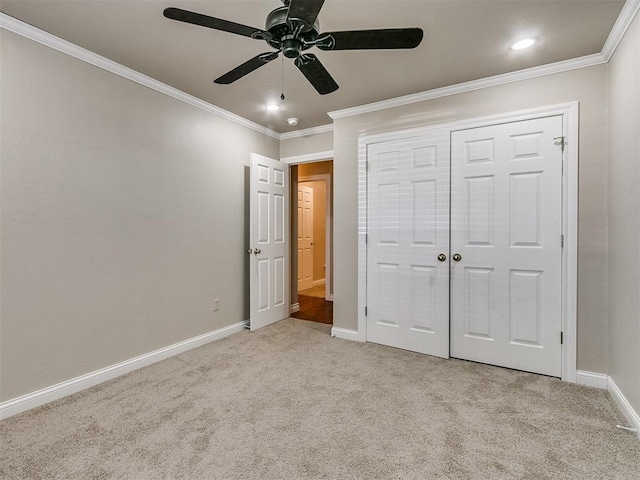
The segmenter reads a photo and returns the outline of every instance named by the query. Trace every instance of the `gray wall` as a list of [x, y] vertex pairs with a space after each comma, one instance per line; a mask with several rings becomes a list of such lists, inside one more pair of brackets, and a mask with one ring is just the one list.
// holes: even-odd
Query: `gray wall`
[[294, 156], [312, 153], [324, 152], [333, 150], [333, 132], [327, 132], [318, 134], [292, 138], [290, 139], [285, 139], [280, 142], [280, 158], [284, 158]]
[[607, 202], [607, 65], [602, 65], [490, 88], [336, 120], [334, 124], [334, 240], [335, 246], [334, 265], [334, 326], [357, 330], [357, 143], [359, 135], [378, 133], [483, 116], [573, 101], [580, 101], [579, 218], [578, 325], [578, 369], [598, 372], [608, 372], [607, 311]]
[[[11, 33], [2, 30], [1, 109], [1, 309], [1, 400], [6, 400], [243, 320], [243, 265], [246, 259], [244, 240], [244, 182], [250, 151], [278, 158], [279, 142]], [[220, 297], [220, 312], [212, 312], [213, 296]]]
[[609, 65], [609, 111], [610, 133], [609, 188], [609, 285], [609, 374], [634, 408], [636, 412], [640, 412], [640, 112], [640, 16], [637, 15], [615, 53]]

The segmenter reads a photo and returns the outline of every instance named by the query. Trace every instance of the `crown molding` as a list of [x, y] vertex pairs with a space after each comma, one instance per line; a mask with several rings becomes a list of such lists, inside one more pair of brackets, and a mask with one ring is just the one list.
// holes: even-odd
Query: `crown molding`
[[601, 52], [607, 62], [610, 60], [621, 40], [640, 9], [640, 0], [627, 0], [624, 5], [606, 41]]
[[338, 119], [420, 102], [442, 97], [478, 90], [567, 71], [607, 63], [602, 54], [598, 53], [573, 59], [530, 68], [444, 87], [364, 105], [331, 112], [327, 113], [333, 120]]
[[8, 15], [0, 12], [0, 28], [7, 30], [68, 55], [139, 84], [232, 122], [273, 138], [280, 140], [280, 134], [274, 131], [238, 115], [211, 104], [152, 78], [69, 42]]
[[284, 140], [314, 135], [333, 131], [333, 124], [327, 124], [319, 126], [312, 127], [305, 129], [297, 130], [280, 134], [280, 140]]
[[[600, 53], [585, 56], [453, 85], [359, 106], [328, 112], [333, 120], [367, 113], [491, 87], [592, 66], [608, 63], [624, 35], [640, 9], [640, 0], [626, 0], [624, 5]], [[280, 141], [314, 135], [333, 131], [333, 125], [330, 124], [283, 133], [279, 133], [238, 115], [218, 107], [138, 72], [0, 12], [0, 27], [120, 76], [225, 119], [276, 139]]]
[[[426, 91], [386, 100], [330, 112], [327, 113], [333, 120], [424, 101], [457, 94], [559, 73], [581, 68], [599, 65], [609, 62], [618, 45], [640, 9], [640, 0], [626, 0], [622, 9], [600, 53], [585, 56], [485, 78]], [[325, 125], [323, 126], [289, 132], [280, 135], [281, 140], [323, 133], [333, 130], [333, 125]]]
[[327, 113], [333, 120], [425, 101], [433, 99], [472, 91], [568, 71], [608, 63], [616, 48], [640, 9], [640, 0], [627, 0], [622, 9], [600, 53], [585, 56], [485, 78], [417, 93], [382, 101], [330, 112]]

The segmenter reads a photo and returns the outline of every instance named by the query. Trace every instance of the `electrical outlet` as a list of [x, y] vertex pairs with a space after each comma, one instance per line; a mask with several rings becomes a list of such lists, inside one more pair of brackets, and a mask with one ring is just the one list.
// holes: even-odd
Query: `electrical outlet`
[[218, 311], [220, 307], [220, 303], [218, 298], [214, 298], [213, 303], [213, 309], [214, 311]]

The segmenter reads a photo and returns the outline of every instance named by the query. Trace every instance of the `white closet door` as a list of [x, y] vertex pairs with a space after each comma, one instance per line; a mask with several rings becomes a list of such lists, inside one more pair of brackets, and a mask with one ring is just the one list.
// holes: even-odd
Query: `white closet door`
[[555, 137], [562, 136], [562, 116], [557, 116], [452, 132], [451, 199], [451, 356], [506, 367], [555, 376], [561, 376], [561, 251], [562, 149]]
[[[369, 163], [368, 184], [367, 313], [367, 341], [448, 358], [449, 348], [449, 265], [448, 261], [449, 229], [449, 131], [439, 131], [417, 137], [369, 145], [367, 154]], [[439, 254], [447, 256], [445, 261], [438, 261]]]

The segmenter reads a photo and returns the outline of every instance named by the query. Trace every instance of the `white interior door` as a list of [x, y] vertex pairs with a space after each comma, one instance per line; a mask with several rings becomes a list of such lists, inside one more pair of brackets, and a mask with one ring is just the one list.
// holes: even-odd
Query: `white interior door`
[[313, 273], [314, 253], [313, 249], [314, 245], [313, 212], [313, 189], [301, 183], [298, 186], [298, 291], [309, 289], [313, 287]]
[[251, 158], [250, 213], [250, 309], [251, 313], [250, 326], [252, 330], [268, 325], [289, 316], [289, 283], [288, 279], [289, 265], [288, 257], [289, 239], [289, 169], [285, 163], [252, 153]]
[[442, 130], [423, 136], [368, 145], [368, 232], [367, 265], [367, 341], [443, 357], [449, 357], [449, 264], [448, 260], [449, 240], [449, 132]]
[[561, 290], [562, 148], [554, 138], [563, 136], [561, 115], [466, 130], [452, 133], [451, 203], [451, 356], [501, 366], [555, 376], [561, 376]]

